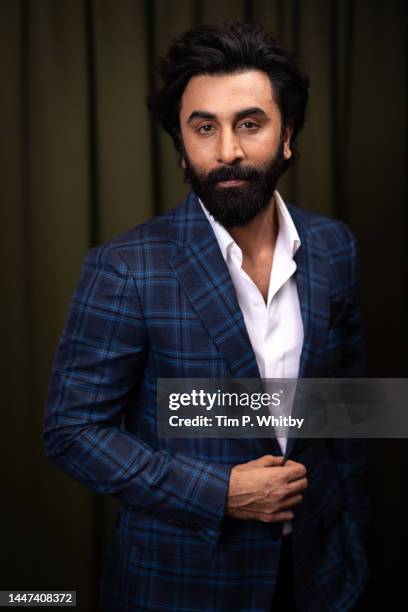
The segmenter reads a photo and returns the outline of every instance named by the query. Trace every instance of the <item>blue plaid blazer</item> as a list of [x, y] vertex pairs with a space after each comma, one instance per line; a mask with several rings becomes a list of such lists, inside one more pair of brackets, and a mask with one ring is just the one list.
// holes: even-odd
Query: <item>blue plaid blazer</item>
[[[53, 364], [45, 413], [44, 440], [46, 453], [61, 469], [98, 493], [109, 494], [120, 500], [120, 510], [105, 565], [100, 598], [100, 610], [211, 612], [270, 612], [280, 556], [282, 524], [233, 519], [224, 513], [231, 466], [268, 454], [281, 454], [277, 439], [158, 439], [156, 428], [156, 380], [160, 377], [193, 378], [260, 377], [256, 362], [228, 270], [213, 232], [193, 193], [178, 207], [91, 250], [86, 257]], [[301, 612], [350, 610], [368, 578], [364, 545], [367, 505], [362, 488], [366, 446], [359, 440], [298, 439], [288, 443], [287, 456], [307, 466], [309, 484], [301, 504], [294, 509], [293, 546], [296, 603]], [[299, 377], [354, 377], [364, 375], [362, 337], [356, 299], [356, 243], [345, 224], [288, 206], [302, 242], [296, 254], [296, 279], [304, 327], [304, 340]]]

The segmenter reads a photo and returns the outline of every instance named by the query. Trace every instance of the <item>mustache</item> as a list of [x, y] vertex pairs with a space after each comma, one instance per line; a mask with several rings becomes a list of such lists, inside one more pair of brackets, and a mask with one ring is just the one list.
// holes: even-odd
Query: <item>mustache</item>
[[220, 181], [237, 180], [244, 180], [251, 181], [258, 180], [263, 175], [256, 169], [249, 166], [232, 166], [230, 167], [222, 167], [212, 170], [207, 174], [206, 181], [208, 185], [213, 185]]

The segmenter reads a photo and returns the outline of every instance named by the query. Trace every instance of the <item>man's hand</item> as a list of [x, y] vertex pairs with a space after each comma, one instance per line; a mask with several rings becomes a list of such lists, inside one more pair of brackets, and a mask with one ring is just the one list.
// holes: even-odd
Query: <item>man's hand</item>
[[249, 519], [270, 522], [291, 520], [293, 516], [291, 508], [302, 501], [301, 492], [307, 487], [306, 466], [288, 459], [284, 464], [284, 458], [270, 455], [265, 455], [256, 460], [234, 466], [232, 470], [229, 485], [226, 512], [229, 516], [240, 519]]

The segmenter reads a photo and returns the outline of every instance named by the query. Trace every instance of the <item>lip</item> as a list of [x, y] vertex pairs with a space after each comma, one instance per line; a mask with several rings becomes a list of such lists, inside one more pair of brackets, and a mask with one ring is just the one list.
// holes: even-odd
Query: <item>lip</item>
[[225, 187], [241, 186], [247, 182], [246, 180], [236, 179], [232, 179], [232, 180], [220, 181], [219, 180], [217, 184], [220, 186]]

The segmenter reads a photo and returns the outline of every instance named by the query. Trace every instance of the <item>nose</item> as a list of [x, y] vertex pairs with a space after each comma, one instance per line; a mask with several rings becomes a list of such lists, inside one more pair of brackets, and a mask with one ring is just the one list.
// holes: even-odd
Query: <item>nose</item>
[[235, 131], [232, 129], [224, 129], [220, 132], [219, 137], [217, 151], [217, 162], [225, 164], [233, 164], [243, 160], [244, 154], [240, 145], [239, 138]]

